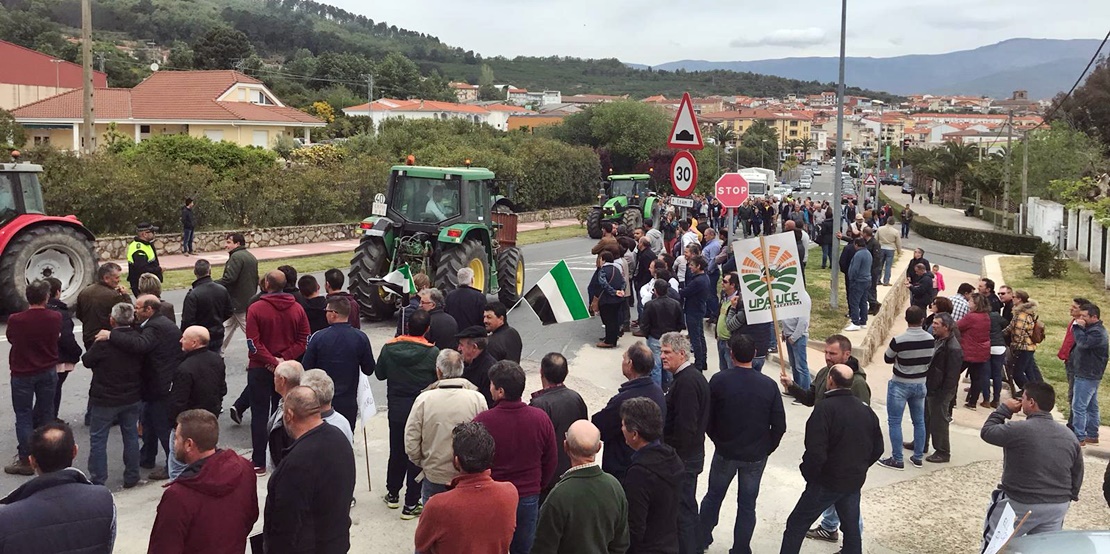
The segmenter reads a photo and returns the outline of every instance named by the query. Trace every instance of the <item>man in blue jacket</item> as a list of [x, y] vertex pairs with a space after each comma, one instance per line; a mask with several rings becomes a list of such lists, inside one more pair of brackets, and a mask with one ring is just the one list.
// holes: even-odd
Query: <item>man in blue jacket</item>
[[1079, 307], [1079, 317], [1074, 320], [1072, 330], [1075, 344], [1068, 359], [1075, 370], [1072, 405], [1072, 426], [1082, 446], [1099, 444], [1099, 418], [1098, 389], [1108, 363], [1108, 337], [1106, 329], [1100, 318], [1100, 310], [1098, 306], [1089, 303]]
[[872, 278], [871, 267], [873, 258], [871, 253], [866, 247], [866, 242], [862, 237], [854, 240], [855, 252], [851, 257], [847, 273], [849, 315], [852, 323], [844, 329], [847, 331], [856, 331], [866, 327], [868, 315], [868, 292]]
[[359, 378], [359, 371], [368, 376], [374, 374], [376, 366], [372, 347], [368, 337], [349, 323], [350, 303], [340, 295], [327, 298], [326, 318], [330, 326], [311, 335], [303, 360], [304, 367], [323, 369], [332, 379], [335, 386], [335, 393], [332, 403], [333, 409], [347, 419], [353, 432], [358, 409], [357, 402], [357, 393]]
[[689, 333], [692, 350], [695, 359], [694, 364], [698, 370], [704, 372], [707, 368], [707, 347], [705, 339], [704, 323], [710, 298], [715, 293], [706, 274], [707, 262], [703, 256], [697, 255], [688, 260], [690, 275], [680, 293], [683, 303], [683, 309], [686, 327]]
[[629, 347], [623, 355], [622, 372], [627, 381], [621, 385], [616, 395], [611, 398], [605, 407], [594, 415], [590, 421], [600, 430], [601, 438], [605, 445], [602, 461], [602, 469], [621, 481], [631, 463], [633, 451], [625, 442], [621, 426], [620, 408], [623, 402], [631, 398], [644, 397], [650, 398], [660, 407], [661, 413], [666, 414], [666, 401], [662, 389], [651, 379], [651, 372], [654, 366], [654, 358], [649, 348], [641, 341]]

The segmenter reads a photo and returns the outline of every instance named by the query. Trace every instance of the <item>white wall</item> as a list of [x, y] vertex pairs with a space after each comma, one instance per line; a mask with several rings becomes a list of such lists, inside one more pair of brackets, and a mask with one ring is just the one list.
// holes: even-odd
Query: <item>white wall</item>
[[1029, 235], [1039, 237], [1045, 242], [1057, 246], [1061, 246], [1061, 233], [1063, 229], [1066, 210], [1064, 206], [1058, 203], [1041, 199], [1036, 197], [1029, 197], [1025, 207], [1025, 212], [1028, 216], [1026, 228]]

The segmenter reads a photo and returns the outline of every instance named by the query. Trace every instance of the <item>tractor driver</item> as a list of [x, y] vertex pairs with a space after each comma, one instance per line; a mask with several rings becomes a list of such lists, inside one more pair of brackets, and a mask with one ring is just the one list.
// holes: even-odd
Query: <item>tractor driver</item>
[[436, 221], [442, 221], [448, 218], [443, 212], [441, 205], [443, 202], [445, 190], [443, 186], [433, 186], [431, 193], [431, 197], [425, 208], [425, 212], [432, 215], [436, 218]]
[[436, 222], [443, 221], [451, 217], [458, 215], [458, 196], [457, 189], [450, 189], [442, 185], [432, 187], [431, 198], [425, 207], [424, 211], [434, 217]]

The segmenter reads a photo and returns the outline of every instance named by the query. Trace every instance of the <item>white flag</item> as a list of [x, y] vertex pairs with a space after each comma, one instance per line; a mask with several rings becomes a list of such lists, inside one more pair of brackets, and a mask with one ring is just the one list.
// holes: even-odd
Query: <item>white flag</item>
[[365, 374], [359, 372], [359, 381], [357, 391], [357, 400], [360, 416], [364, 426], [368, 425], [370, 419], [376, 415], [377, 411], [375, 400], [371, 390], [368, 378]]
[[772, 322], [771, 304], [768, 295], [774, 293], [775, 314], [779, 320], [797, 317], [810, 317], [811, 301], [805, 288], [802, 274], [803, 270], [793, 231], [777, 234], [734, 241], [733, 246], [741, 283], [740, 292], [748, 324]]
[[994, 529], [994, 533], [989, 537], [989, 541], [983, 554], [997, 554], [1010, 538], [1013, 534], [1015, 530], [1014, 526], [1016, 518], [1016, 515], [1008, 501], [1004, 508], [999, 520]]

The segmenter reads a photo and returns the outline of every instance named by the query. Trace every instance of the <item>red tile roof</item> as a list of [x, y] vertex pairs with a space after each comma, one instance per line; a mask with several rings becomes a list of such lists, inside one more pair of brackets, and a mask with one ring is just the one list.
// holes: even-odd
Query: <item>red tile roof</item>
[[[67, 88], [71, 89], [83, 87], [83, 73], [80, 65], [65, 61], [56, 63], [53, 56], [4, 41], [0, 41], [0, 83]], [[93, 87], [98, 88], [108, 88], [106, 73], [93, 71]]]
[[[401, 100], [385, 98], [373, 101], [373, 111], [423, 112], [448, 112], [482, 114], [488, 113], [487, 109], [474, 105], [416, 99], [412, 100]], [[366, 103], [344, 108], [345, 111], [366, 111], [368, 105]]]
[[[247, 102], [217, 100], [236, 84], [262, 85], [261, 81], [234, 71], [161, 71], [153, 74], [133, 89], [106, 89], [93, 91], [97, 120], [188, 121], [238, 121], [322, 125], [323, 121], [299, 110], [284, 106], [255, 104]], [[82, 119], [82, 99], [80, 89], [18, 108], [12, 112], [18, 119]]]

